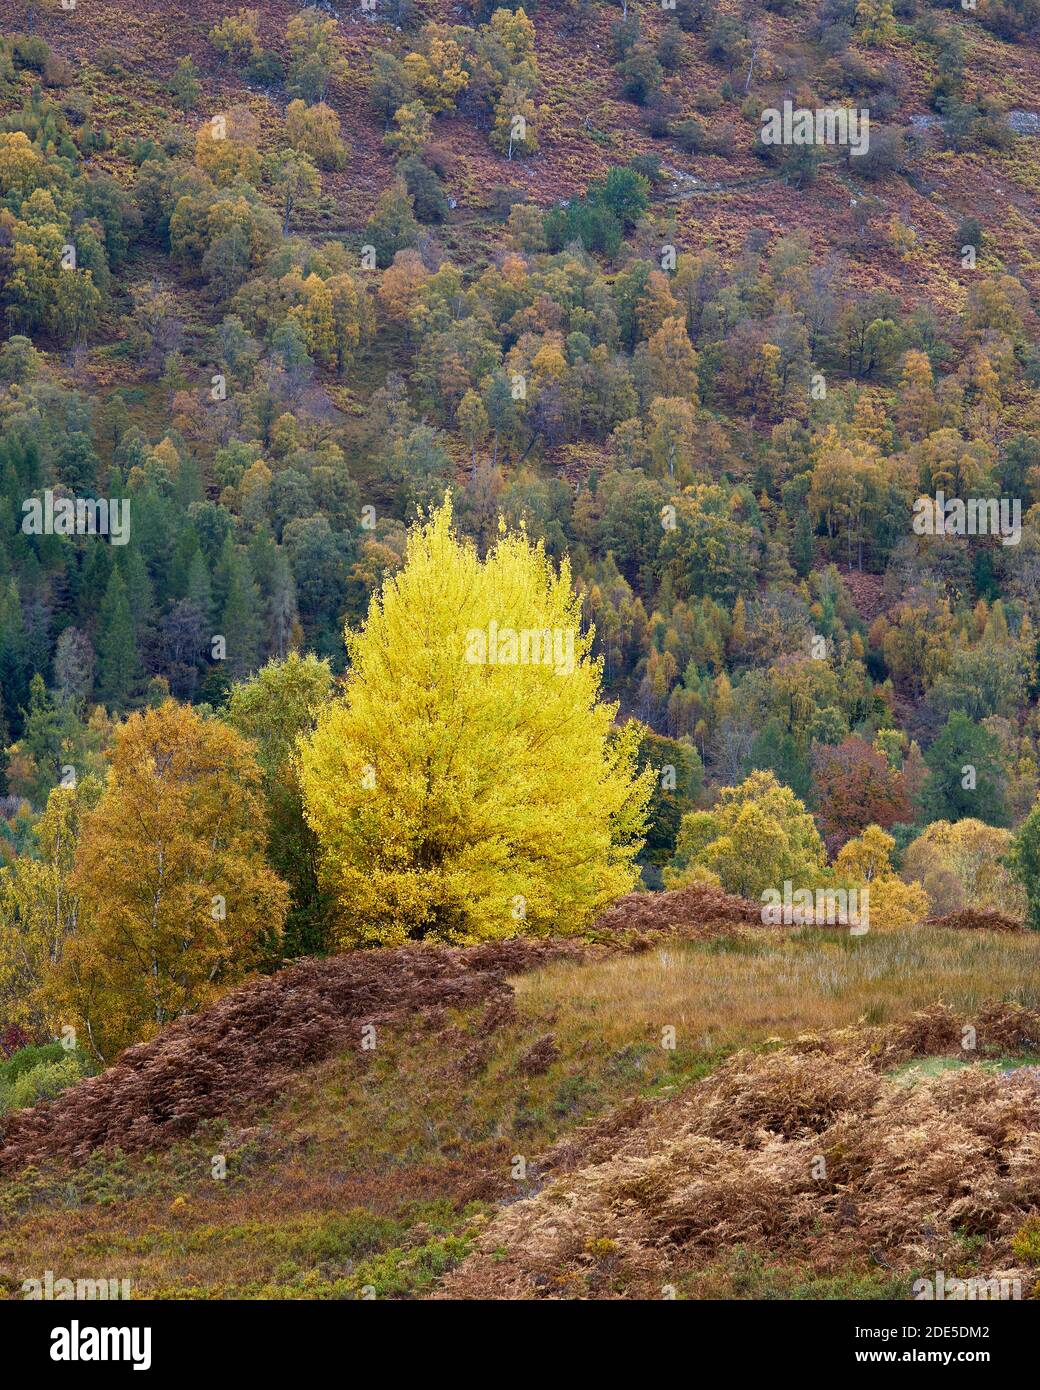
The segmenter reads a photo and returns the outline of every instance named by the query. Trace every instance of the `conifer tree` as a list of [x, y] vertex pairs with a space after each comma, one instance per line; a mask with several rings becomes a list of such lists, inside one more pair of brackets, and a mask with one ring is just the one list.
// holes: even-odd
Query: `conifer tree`
[[196, 550], [192, 557], [188, 570], [186, 597], [199, 612], [206, 623], [211, 622], [213, 601], [209, 569], [204, 555], [201, 550]]
[[112, 573], [101, 607], [96, 646], [98, 657], [98, 673], [97, 688], [101, 699], [110, 706], [123, 706], [140, 674], [140, 664], [131, 611], [125, 584], [118, 567]]
[[298, 737], [313, 730], [318, 714], [331, 695], [332, 677], [328, 663], [310, 655], [302, 657], [291, 652], [286, 659], [269, 661], [250, 681], [234, 686], [228, 701], [227, 721], [255, 745], [257, 761], [261, 769], [269, 819], [268, 861], [289, 886], [292, 904], [286, 921], [283, 946], [286, 955], [310, 954], [324, 950], [328, 944], [329, 897], [318, 886], [318, 840], [304, 817], [296, 754]]
[[252, 672], [257, 665], [260, 635], [260, 596], [253, 578], [247, 555], [234, 547], [229, 538], [222, 559], [222, 566], [226, 566], [226, 594], [221, 613], [221, 631], [226, 643], [227, 674], [234, 678], [242, 678]]

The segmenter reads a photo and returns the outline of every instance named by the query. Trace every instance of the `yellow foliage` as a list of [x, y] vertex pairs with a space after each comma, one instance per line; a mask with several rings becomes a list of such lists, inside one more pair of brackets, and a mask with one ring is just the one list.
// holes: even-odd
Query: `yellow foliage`
[[635, 773], [636, 726], [613, 729], [615, 708], [598, 702], [600, 668], [590, 657], [591, 634], [580, 632], [580, 600], [572, 591], [566, 562], [559, 573], [523, 533], [504, 534], [485, 560], [453, 533], [450, 501], [409, 535], [406, 564], [373, 600], [363, 629], [346, 633], [351, 668], [344, 699], [326, 710], [299, 753], [307, 817], [321, 844], [323, 881], [338, 903], [343, 943], [398, 943], [424, 937], [460, 942], [512, 936], [527, 930], [578, 931], [604, 906], [631, 887], [653, 772]]
[[130, 717], [114, 735], [109, 782], [97, 806], [85, 819], [69, 884], [83, 906], [79, 927], [47, 991], [54, 1015], [75, 1025], [82, 1045], [106, 1061], [124, 1047], [154, 1033], [172, 1019], [205, 1006], [257, 964], [279, 937], [287, 906], [286, 886], [263, 862], [266, 818], [258, 768], [249, 744], [229, 726], [170, 700]]
[[76, 788], [54, 788], [36, 830], [40, 853], [38, 858], [21, 854], [9, 868], [0, 869], [0, 1010], [6, 1018], [40, 1032], [51, 1026], [44, 990], [52, 972], [63, 960], [66, 944], [79, 928], [82, 916], [80, 896], [69, 888], [68, 879], [72, 869], [82, 817], [96, 804], [103, 788], [97, 778], [84, 778]]
[[790, 788], [780, 784], [772, 772], [762, 770], [753, 772], [740, 786], [722, 788], [717, 805], [710, 811], [693, 811], [683, 817], [677, 837], [675, 863], [664, 872], [665, 887], [671, 888], [702, 880], [690, 876], [689, 867], [699, 864], [712, 872], [727, 890], [756, 899], [765, 889], [781, 890], [785, 880], [800, 888], [814, 884], [825, 859], [823, 845], [812, 817]]
[[309, 107], [303, 100], [297, 99], [290, 103], [286, 111], [286, 134], [293, 147], [312, 158], [319, 167], [327, 169], [341, 169], [347, 162], [347, 149], [340, 135], [340, 120], [335, 110], [324, 102]]
[[43, 179], [46, 171], [45, 161], [34, 147], [26, 134], [20, 130], [0, 135], [0, 197], [13, 192], [21, 197], [27, 197]]
[[1025, 891], [1002, 862], [1014, 838], [1009, 830], [991, 826], [972, 817], [953, 822], [942, 820], [933, 822], [906, 849], [903, 872], [906, 877], [920, 879], [928, 893], [932, 911], [941, 914], [965, 909], [990, 910], [1024, 916], [1026, 907]]
[[260, 159], [257, 147], [259, 128], [254, 115], [246, 107], [235, 107], [225, 113], [219, 113], [202, 125], [197, 132], [195, 145], [196, 163], [216, 183], [223, 186], [228, 185], [241, 178], [254, 185], [258, 182], [260, 171]]
[[890, 855], [895, 845], [895, 839], [876, 825], [869, 825], [860, 836], [846, 843], [835, 859], [834, 867], [839, 883], [869, 891], [867, 912], [871, 929], [900, 930], [914, 926], [929, 914], [929, 897], [919, 882], [905, 882], [893, 872]]
[[453, 108], [457, 98], [468, 84], [463, 51], [455, 40], [439, 32], [437, 25], [429, 25], [426, 31], [427, 36], [425, 53], [413, 52], [408, 54], [404, 61], [405, 72], [411, 85], [432, 115]]

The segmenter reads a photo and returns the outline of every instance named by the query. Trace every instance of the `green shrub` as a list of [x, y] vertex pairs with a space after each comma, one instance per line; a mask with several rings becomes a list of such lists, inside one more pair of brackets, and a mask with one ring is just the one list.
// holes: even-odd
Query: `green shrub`
[[41, 1045], [30, 1045], [20, 1048], [0, 1064], [0, 1084], [13, 1082], [27, 1071], [41, 1064], [61, 1061], [67, 1054], [61, 1043], [56, 1041]]
[[1040, 1265], [1040, 1217], [1030, 1217], [1012, 1239], [1012, 1250], [1019, 1259], [1031, 1264]]
[[[68, 1087], [85, 1075], [86, 1070], [83, 1059], [75, 1054], [64, 1052], [60, 1044], [54, 1044], [60, 1055], [57, 1059], [39, 1061], [20, 1073], [12, 1080], [0, 1079], [0, 1113], [30, 1107], [42, 1100], [52, 1100]], [[24, 1051], [42, 1051], [45, 1049], [25, 1049]]]
[[397, 172], [404, 178], [408, 193], [412, 198], [415, 215], [421, 223], [442, 223], [448, 218], [449, 206], [442, 183], [436, 172], [416, 154], [400, 160]]
[[43, 39], [37, 36], [23, 35], [18, 35], [14, 37], [13, 48], [13, 54], [16, 65], [20, 67], [33, 69], [42, 73], [46, 65], [50, 52], [48, 45]]

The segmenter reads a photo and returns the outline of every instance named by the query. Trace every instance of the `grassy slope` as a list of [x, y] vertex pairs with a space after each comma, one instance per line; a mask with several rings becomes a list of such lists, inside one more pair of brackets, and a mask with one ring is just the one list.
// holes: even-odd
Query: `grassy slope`
[[[130, 1277], [136, 1297], [250, 1296], [305, 1297], [422, 1297], [460, 1260], [501, 1205], [535, 1194], [544, 1184], [538, 1157], [592, 1119], [649, 1097], [665, 1103], [708, 1074], [737, 1047], [760, 1049], [776, 1039], [866, 1021], [895, 1021], [940, 998], [969, 1017], [984, 999], [1012, 999], [1031, 1007], [1040, 1006], [1040, 942], [1035, 937], [922, 931], [909, 935], [778, 934], [760, 942], [726, 937], [577, 965], [558, 963], [516, 980], [517, 1015], [495, 1025], [482, 1007], [382, 1029], [375, 1053], [342, 1053], [302, 1074], [267, 1114], [221, 1123], [169, 1153], [135, 1159], [95, 1156], [84, 1169], [44, 1168], [0, 1182], [0, 1277], [11, 1294], [48, 1268], [67, 1278]], [[864, 1260], [825, 1270], [775, 1263], [752, 1251], [734, 1251], [687, 1278], [681, 1291], [694, 1296], [875, 1296], [904, 1291], [905, 1281]], [[662, 1027], [676, 1027], [676, 1049], [661, 1047]], [[226, 1156], [227, 1178], [212, 1178], [214, 1155]], [[526, 1173], [513, 1177], [517, 1157], [525, 1158]]]

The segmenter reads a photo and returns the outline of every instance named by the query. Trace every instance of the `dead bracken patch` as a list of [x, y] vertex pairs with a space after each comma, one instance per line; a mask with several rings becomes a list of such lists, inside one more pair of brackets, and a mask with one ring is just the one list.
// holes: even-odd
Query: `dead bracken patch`
[[539, 1075], [547, 1071], [560, 1055], [553, 1034], [547, 1034], [533, 1044], [517, 1063], [517, 1070], [521, 1075], [532, 1076]]
[[[481, 1238], [476, 1252], [448, 1277], [436, 1298], [661, 1297], [661, 1290], [739, 1245], [767, 1256], [832, 1268], [868, 1253], [875, 1264], [900, 1274], [924, 1267], [958, 1269], [971, 1236], [979, 1269], [1020, 1278], [1026, 1298], [1036, 1283], [1036, 1270], [1018, 1269], [1011, 1241], [1026, 1219], [1040, 1210], [1040, 1091], [1029, 1067], [1002, 1073], [975, 1065], [956, 1068], [906, 1087], [887, 1082], [883, 1071], [914, 1044], [926, 1050], [960, 1036], [960, 1020], [939, 1006], [893, 1029], [850, 1029], [766, 1053], [737, 1053], [707, 1079], [676, 1098], [625, 1110], [614, 1125], [602, 1120], [559, 1146], [539, 1163], [554, 1179], [536, 1196], [503, 1209]], [[987, 1008], [974, 1020], [980, 1056], [1001, 1054], [1010, 1040], [1040, 1050], [1040, 1015], [1001, 1004]], [[600, 1252], [610, 1248], [609, 1270]]]
[[942, 1004], [938, 1004], [888, 1028], [877, 1046], [882, 1065], [887, 1068], [918, 1057], [946, 1055], [970, 1058], [971, 1049], [966, 1050], [965, 1029], [974, 1029], [974, 1050], [983, 1056], [1021, 1055], [1040, 1051], [1040, 1012], [1011, 1004], [995, 1004], [983, 1006], [972, 1019], [957, 1015]]
[[1000, 932], [1018, 932], [1026, 930], [1021, 919], [993, 910], [964, 909], [960, 911], [926, 919], [922, 925], [934, 928], [945, 928], [963, 930], [986, 930]]
[[[752, 923], [761, 929], [757, 905], [705, 885], [668, 893], [626, 895], [594, 923], [591, 938], [518, 938], [466, 948], [418, 945], [392, 950], [357, 951], [326, 959], [302, 961], [273, 976], [243, 985], [197, 1016], [177, 1021], [154, 1039], [130, 1049], [100, 1075], [75, 1084], [56, 1099], [0, 1117], [0, 1172], [59, 1158], [81, 1163], [96, 1149], [136, 1152], [166, 1148], [209, 1119], [242, 1119], [277, 1096], [300, 1071], [349, 1046], [360, 1047], [362, 1023], [384, 1024], [410, 1016], [443, 1022], [446, 1011], [484, 1004], [475, 1041], [459, 1047], [460, 1076], [477, 1074], [488, 1060], [484, 1042], [518, 1018], [509, 978], [557, 960], [583, 962], [641, 949], [661, 938], [698, 940], [746, 933]], [[724, 1104], [709, 1137], [754, 1148], [759, 1130], [775, 1132], [787, 1141], [828, 1128], [844, 1104], [863, 1102], [848, 1066], [832, 1090], [798, 1058], [843, 1051], [879, 1071], [921, 1055], [962, 1055], [963, 1027], [970, 1022], [977, 1030], [980, 1055], [1040, 1053], [1040, 1015], [1003, 1005], [968, 1021], [939, 1004], [878, 1035], [865, 1028], [799, 1038], [760, 1080], [777, 1104], [771, 1112], [749, 1086], [746, 1111]], [[537, 1075], [554, 1061], [544, 1038], [520, 1061], [519, 1074]], [[559, 1162], [564, 1169], [592, 1161], [572, 1135]], [[607, 1157], [615, 1151], [614, 1117], [604, 1121]], [[710, 1084], [703, 1094], [708, 1117]]]
[[9, 1114], [0, 1121], [0, 1171], [9, 1171], [49, 1158], [64, 1157], [80, 1163], [98, 1147], [133, 1152], [165, 1147], [191, 1134], [205, 1120], [236, 1115], [270, 1101], [295, 1071], [318, 1062], [360, 1035], [360, 1025], [488, 1001], [482, 1028], [489, 1034], [516, 1017], [508, 977], [560, 959], [579, 960], [633, 947], [642, 932], [708, 934], [740, 919], [747, 903], [713, 889], [694, 888], [675, 893], [627, 895], [595, 924], [596, 939], [519, 937], [466, 948], [415, 945], [394, 950], [358, 951], [327, 959], [302, 961], [271, 977], [241, 986], [197, 1016], [177, 1021], [152, 1040], [129, 1049], [101, 1075], [79, 1082], [51, 1102]]
[[414, 946], [391, 951], [359, 951], [322, 960], [303, 960], [272, 977], [239, 987], [197, 1016], [177, 1021], [152, 1040], [129, 1049], [105, 1072], [74, 1085], [53, 1101], [6, 1115], [0, 1123], [0, 1170], [9, 1171], [59, 1156], [81, 1163], [97, 1148], [118, 1148], [127, 1152], [161, 1148], [191, 1134], [203, 1120], [236, 1115], [271, 1100], [295, 1073], [351, 1043], [360, 1046], [362, 1023], [383, 1024], [405, 1016], [468, 1007], [486, 1000], [492, 1024], [509, 1018], [513, 997], [505, 976], [561, 956], [581, 955], [576, 942], [515, 940], [468, 949]]
[[636, 892], [625, 895], [597, 919], [592, 928], [594, 933], [651, 932], [694, 938], [719, 934], [729, 927], [745, 924], [762, 926], [761, 905], [707, 885], [696, 885], [684, 889], [658, 893]]

